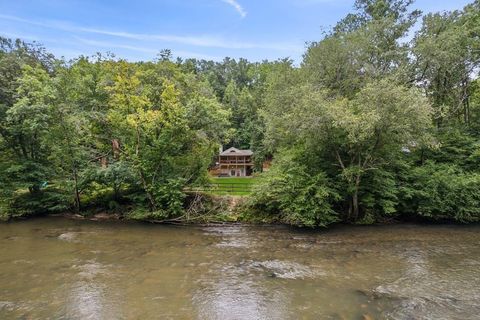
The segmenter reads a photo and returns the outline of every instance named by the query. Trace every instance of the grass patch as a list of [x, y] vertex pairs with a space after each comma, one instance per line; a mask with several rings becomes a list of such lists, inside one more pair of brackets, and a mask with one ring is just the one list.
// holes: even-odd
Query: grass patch
[[255, 182], [258, 179], [254, 177], [224, 177], [226, 178], [220, 177], [210, 177], [210, 182], [218, 184], [244, 184], [252, 186]]
[[224, 178], [214, 177], [209, 178], [210, 185], [206, 187], [203, 191], [208, 194], [217, 195], [247, 196], [251, 194], [253, 185], [254, 185], [257, 179], [253, 177], [228, 177]]

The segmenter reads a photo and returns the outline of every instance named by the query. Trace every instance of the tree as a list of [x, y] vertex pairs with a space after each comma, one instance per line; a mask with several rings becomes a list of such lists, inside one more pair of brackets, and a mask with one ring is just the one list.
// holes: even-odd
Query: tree
[[392, 75], [404, 76], [404, 68], [408, 61], [409, 47], [407, 43], [401, 41], [421, 13], [417, 11], [409, 11], [410, 0], [356, 0], [355, 7], [358, 12], [350, 14], [336, 25], [332, 32], [328, 33], [322, 41], [311, 43], [304, 56], [303, 67], [306, 70], [309, 82], [330, 89], [332, 94], [351, 98], [366, 84], [374, 80], [379, 80]]
[[348, 195], [348, 219], [355, 221], [360, 216], [359, 195], [362, 186], [362, 179], [369, 170], [377, 170], [387, 165], [391, 157], [402, 152], [402, 148], [411, 148], [426, 142], [431, 119], [431, 109], [425, 98], [415, 89], [409, 89], [388, 80], [382, 80], [368, 85], [352, 99], [331, 99], [324, 93], [316, 90], [310, 86], [306, 86], [294, 96], [292, 105], [281, 111], [284, 115], [277, 114], [274, 120], [267, 124], [267, 133], [271, 135], [270, 139], [280, 141], [287, 145], [305, 144], [309, 146], [317, 145], [312, 151], [318, 150], [318, 156], [330, 159], [331, 165], [336, 166], [337, 170], [327, 166], [326, 170], [335, 172], [347, 182], [345, 193]]
[[52, 174], [48, 160], [50, 149], [48, 142], [48, 133], [52, 123], [54, 90], [52, 82], [47, 72], [40, 67], [32, 67], [24, 64], [22, 77], [18, 79], [17, 99], [13, 106], [5, 111], [5, 120], [2, 124], [2, 130], [6, 145], [15, 154], [16, 160], [7, 170], [12, 179], [28, 188], [31, 193], [38, 192], [42, 184], [48, 181]]
[[264, 173], [259, 182], [256, 186], [251, 200], [251, 206], [255, 208], [257, 213], [263, 214], [267, 213], [277, 218], [281, 222], [300, 226], [315, 227], [320, 226], [324, 227], [332, 223], [339, 221], [339, 215], [333, 208], [334, 203], [340, 199], [340, 195], [332, 186], [333, 184], [323, 172], [317, 172], [302, 162], [303, 155], [301, 149], [295, 149], [291, 150], [283, 150], [278, 154], [273, 167], [271, 171]]
[[[81, 195], [83, 191], [83, 187], [82, 175], [94, 165], [95, 151], [92, 147], [95, 143], [89, 131], [91, 126], [88, 109], [90, 109], [87, 105], [97, 103], [91, 99], [86, 98], [90, 98], [84, 85], [87, 80], [79, 75], [76, 68], [68, 68], [63, 66], [58, 68], [55, 83], [54, 81], [55, 89], [54, 112], [52, 116], [52, 124], [48, 136], [51, 147], [51, 153], [49, 159], [51, 167], [55, 170], [56, 180], [58, 184], [63, 184], [63, 189], [68, 190], [68, 194], [72, 194], [74, 210], [78, 213], [81, 209]], [[79, 95], [79, 92], [86, 95]]]
[[159, 78], [152, 74], [145, 75], [143, 69], [123, 61], [112, 64], [112, 73], [113, 80], [107, 88], [110, 95], [109, 102], [108, 123], [113, 135], [119, 142], [120, 158], [128, 163], [136, 173], [141, 186], [147, 197], [147, 202], [151, 211], [163, 217], [178, 214], [183, 210], [183, 200], [185, 196], [182, 190], [186, 183], [193, 183], [204, 175], [209, 164], [212, 154], [219, 142], [223, 138], [228, 114], [207, 90], [194, 91], [201, 88], [190, 87], [187, 79], [177, 78], [178, 72], [170, 61], [159, 62], [167, 66], [157, 66], [162, 70], [171, 70]]
[[422, 27], [417, 33], [414, 40], [413, 54], [415, 58], [415, 79], [425, 91], [435, 109], [435, 121], [439, 128], [445, 121], [462, 122], [470, 125], [470, 99], [472, 78], [480, 62], [480, 53], [478, 43], [478, 34], [480, 34], [480, 27], [475, 22], [480, 21], [480, 7], [478, 2], [467, 7], [462, 11], [458, 11], [430, 14], [424, 17]]

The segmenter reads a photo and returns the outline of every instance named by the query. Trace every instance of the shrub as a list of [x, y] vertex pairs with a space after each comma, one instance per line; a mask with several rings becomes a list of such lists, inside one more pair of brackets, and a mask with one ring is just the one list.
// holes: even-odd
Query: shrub
[[271, 170], [260, 177], [259, 182], [254, 189], [252, 198], [250, 202], [250, 207], [267, 213], [271, 215], [277, 215], [280, 221], [294, 225], [311, 227], [320, 226], [325, 226], [338, 221], [338, 215], [332, 208], [332, 204], [340, 198], [339, 194], [331, 187], [329, 181], [323, 172], [312, 174], [308, 172], [306, 166], [297, 163], [292, 156], [287, 156], [280, 159], [273, 165]]
[[414, 169], [410, 195], [411, 200], [405, 198], [405, 201], [411, 201], [416, 214], [420, 216], [435, 220], [442, 220], [447, 219], [464, 223], [480, 221], [480, 174], [476, 173], [466, 173], [454, 165], [442, 164], [437, 164], [430, 162], [423, 166]]
[[18, 217], [43, 214], [58, 213], [68, 210], [71, 206], [71, 196], [60, 190], [53, 188], [49, 188], [35, 193], [25, 192], [17, 193], [12, 199], [8, 208], [8, 213], [10, 217]]

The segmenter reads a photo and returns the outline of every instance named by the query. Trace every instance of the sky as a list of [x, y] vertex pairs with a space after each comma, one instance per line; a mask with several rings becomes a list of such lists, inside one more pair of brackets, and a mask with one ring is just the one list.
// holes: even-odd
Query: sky
[[[234, 58], [246, 58], [252, 61], [271, 60], [288, 57], [299, 63], [305, 48], [305, 42], [321, 40], [322, 34], [353, 9], [354, 0], [29, 0], [0, 0], [0, 36], [12, 38], [20, 38], [28, 42], [37, 41], [58, 57], [72, 58], [82, 55], [91, 55], [97, 52], [113, 52], [116, 56], [132, 61], [153, 60], [161, 49], [170, 49], [175, 57], [220, 60], [227, 56]], [[474, 0], [416, 0], [413, 8], [431, 12], [459, 9]]]

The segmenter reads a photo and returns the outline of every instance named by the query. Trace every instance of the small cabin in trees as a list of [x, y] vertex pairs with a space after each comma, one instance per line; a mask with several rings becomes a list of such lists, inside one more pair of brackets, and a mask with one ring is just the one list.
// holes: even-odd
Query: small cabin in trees
[[220, 152], [219, 157], [218, 166], [219, 172], [219, 176], [230, 177], [242, 177], [251, 176], [253, 171], [253, 160], [252, 162], [253, 152], [250, 150], [242, 150], [232, 147], [224, 151]]

